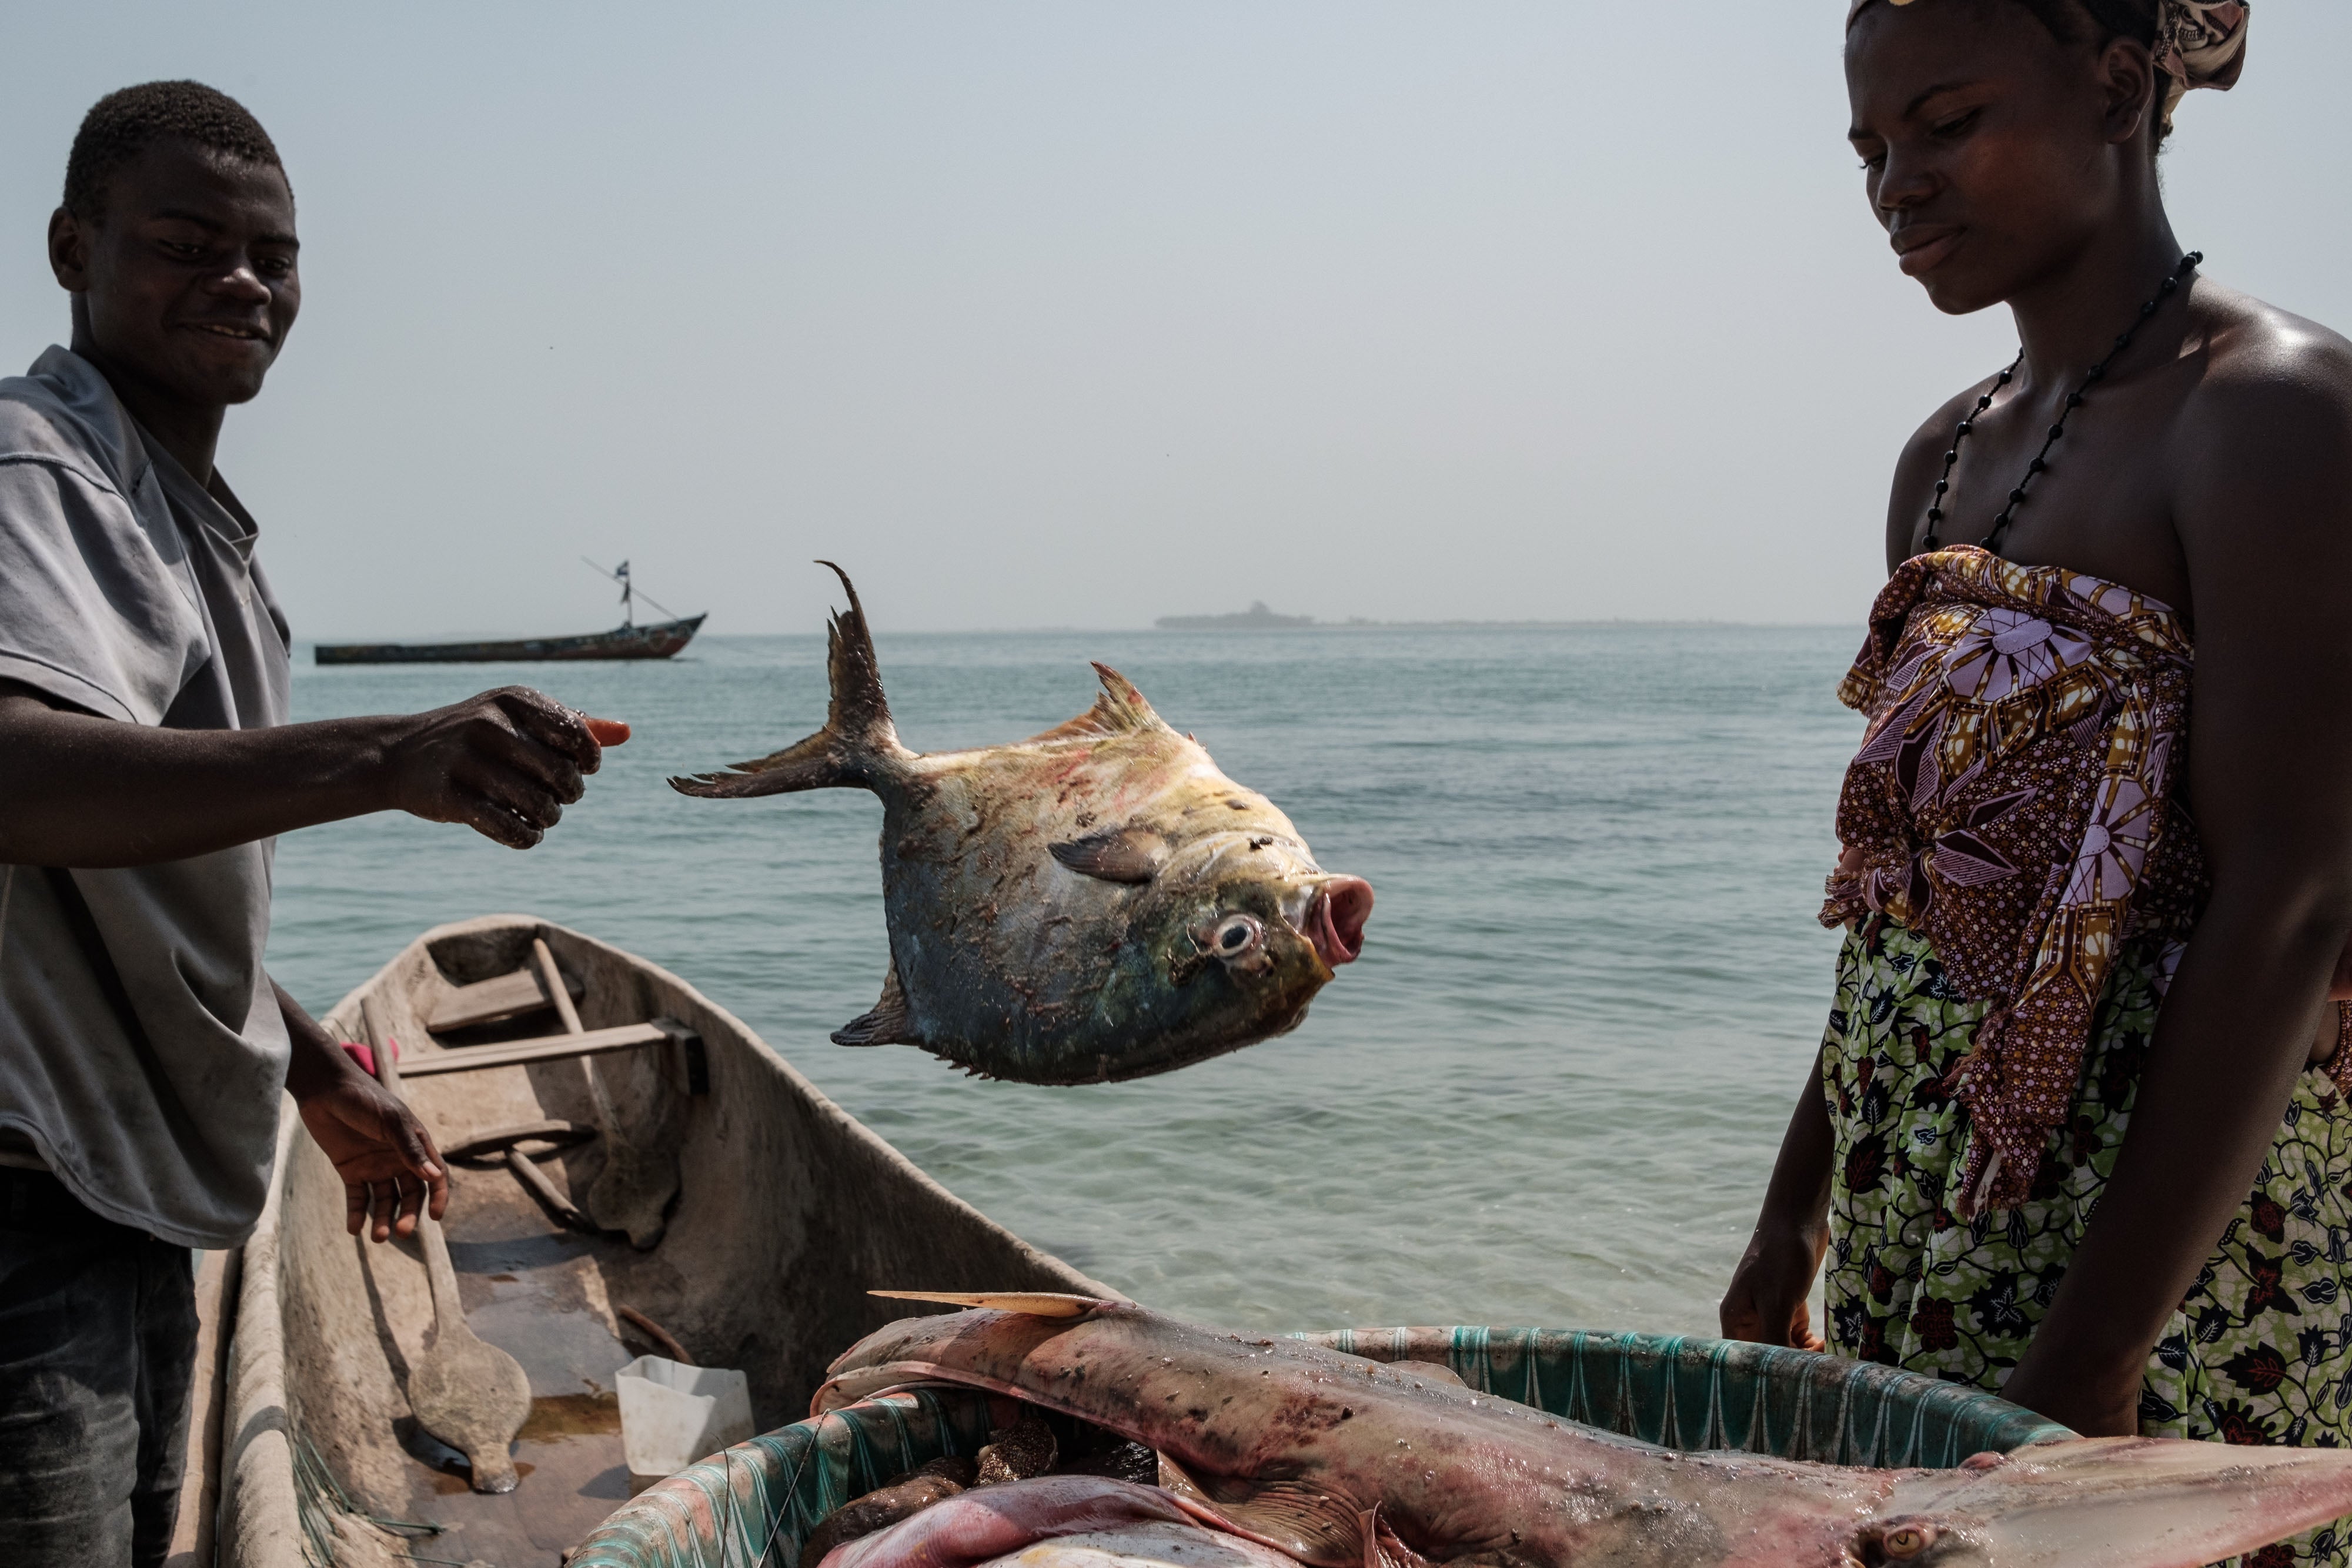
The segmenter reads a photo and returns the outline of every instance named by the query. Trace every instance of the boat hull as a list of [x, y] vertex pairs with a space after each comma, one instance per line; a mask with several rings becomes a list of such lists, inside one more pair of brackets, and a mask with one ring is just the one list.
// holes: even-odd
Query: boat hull
[[552, 662], [667, 659], [684, 650], [707, 617], [699, 615], [667, 622], [618, 628], [608, 632], [563, 637], [421, 644], [366, 643], [316, 645], [313, 657], [319, 665], [432, 663]]
[[[559, 1229], [505, 1168], [457, 1168], [445, 1227], [473, 1332], [519, 1358], [530, 1379], [534, 1412], [515, 1448], [522, 1484], [506, 1496], [473, 1495], [454, 1458], [416, 1430], [403, 1389], [433, 1330], [429, 1289], [415, 1244], [364, 1245], [344, 1233], [342, 1186], [287, 1103], [270, 1199], [243, 1257], [222, 1431], [219, 1562], [229, 1568], [299, 1568], [305, 1537], [330, 1531], [340, 1564], [399, 1562], [401, 1539], [360, 1516], [460, 1527], [437, 1542], [411, 1538], [415, 1555], [548, 1568], [630, 1494], [617, 1429], [614, 1375], [644, 1339], [617, 1314], [625, 1305], [660, 1323], [704, 1364], [744, 1370], [761, 1430], [796, 1418], [838, 1349], [904, 1312], [866, 1291], [912, 1284], [1103, 1293], [1106, 1289], [965, 1205], [821, 1093], [739, 1020], [668, 972], [593, 938], [525, 916], [508, 915], [438, 928], [422, 936], [321, 1020], [339, 1039], [364, 1038], [360, 1004], [370, 998], [411, 1069], [468, 1046], [437, 1047], [423, 1025], [446, 990], [523, 968], [538, 936], [582, 988], [578, 1007], [586, 1030], [664, 1018], [686, 1024], [701, 1040], [700, 1068], [677, 1041], [596, 1058], [626, 1137], [645, 1150], [675, 1150], [680, 1194], [656, 1249]], [[574, 1058], [408, 1078], [406, 1094], [445, 1149], [494, 1126], [595, 1119], [581, 1060]], [[577, 1202], [601, 1169], [601, 1138], [563, 1152], [540, 1166]], [[544, 1012], [454, 1036], [487, 1040], [542, 1035], [555, 1027]], [[351, 1504], [323, 1500], [322, 1473]]]

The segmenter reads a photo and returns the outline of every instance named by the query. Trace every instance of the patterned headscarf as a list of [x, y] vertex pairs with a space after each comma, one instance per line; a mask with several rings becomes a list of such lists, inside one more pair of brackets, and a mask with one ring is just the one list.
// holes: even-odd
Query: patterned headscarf
[[[2250, 14], [2250, 0], [2159, 0], [2157, 37], [2152, 50], [2157, 66], [2168, 73], [2170, 87], [2163, 110], [2163, 124], [2169, 128], [2174, 109], [2188, 90], [2200, 87], [2226, 90], [2235, 85], [2243, 68]], [[1850, 0], [1848, 27], [1871, 1]], [[1886, 0], [1889, 5], [1903, 6], [1916, 0]]]

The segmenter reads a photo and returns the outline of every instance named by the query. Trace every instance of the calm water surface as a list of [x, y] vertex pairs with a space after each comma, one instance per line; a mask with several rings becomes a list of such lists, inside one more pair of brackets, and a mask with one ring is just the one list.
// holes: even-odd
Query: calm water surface
[[887, 966], [876, 851], [879, 802], [856, 791], [710, 803], [675, 796], [664, 776], [766, 752], [816, 727], [824, 702], [821, 638], [704, 639], [681, 661], [653, 665], [318, 669], [299, 651], [297, 718], [414, 709], [519, 680], [636, 729], [545, 845], [519, 855], [460, 830], [382, 817], [298, 833], [281, 843], [272, 971], [320, 1011], [429, 925], [516, 910], [574, 926], [667, 965], [746, 1020], [828, 1092], [957, 1192], [1034, 1242], [1151, 1304], [1243, 1328], [1456, 1321], [1711, 1332], [1719, 1288], [1738, 1253], [1825, 1013], [1834, 939], [1815, 924], [1837, 783], [1859, 726], [1831, 695], [1857, 636], [1845, 629], [1619, 628], [885, 636], [879, 653], [903, 737], [922, 750], [1014, 739], [1072, 716], [1091, 701], [1090, 656], [1118, 665], [1232, 775], [1285, 808], [1328, 869], [1369, 877], [1379, 894], [1367, 947], [1292, 1036], [1174, 1074], [1129, 1084], [1053, 1090], [971, 1081], [912, 1048], [839, 1049], [825, 1034], [872, 1004]]

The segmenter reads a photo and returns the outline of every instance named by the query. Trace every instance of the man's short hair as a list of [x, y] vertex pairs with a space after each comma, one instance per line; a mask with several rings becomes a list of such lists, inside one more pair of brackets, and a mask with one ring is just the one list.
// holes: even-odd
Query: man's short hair
[[95, 222], [101, 214], [107, 183], [154, 141], [176, 138], [251, 163], [284, 170], [274, 142], [251, 113], [235, 99], [211, 87], [191, 80], [152, 81], [120, 89], [100, 99], [86, 114], [72, 143], [66, 172], [62, 204], [79, 218]]

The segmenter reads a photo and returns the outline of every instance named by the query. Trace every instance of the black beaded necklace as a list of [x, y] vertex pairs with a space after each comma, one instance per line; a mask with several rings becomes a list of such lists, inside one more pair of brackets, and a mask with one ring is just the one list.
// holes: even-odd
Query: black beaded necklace
[[[2046, 470], [2049, 453], [2063, 436], [2072, 413], [2084, 404], [2090, 389], [2103, 378], [2109, 365], [2128, 348], [2140, 326], [2156, 314], [2164, 299], [2177, 292], [2187, 275], [2204, 260], [2201, 251], [2185, 255], [2155, 296], [2144, 303], [2131, 327], [2117, 338], [2109, 355], [2089, 369], [2080, 387], [2068, 397], [2057, 422], [2050, 427], [2044, 444], [1996, 519], [1982, 547], [1996, 555], [2017, 508], [2024, 503], [2032, 480]], [[2026, 352], [2021, 347], [2015, 361], [1999, 374], [1994, 387], [1980, 397], [1973, 413], [1959, 423], [1927, 512], [1927, 529], [1922, 545], [1928, 552], [1941, 548], [1937, 528], [1945, 518], [1944, 504], [1963, 441], [1973, 434], [1974, 421], [1990, 408], [1997, 390], [2011, 382]]]

